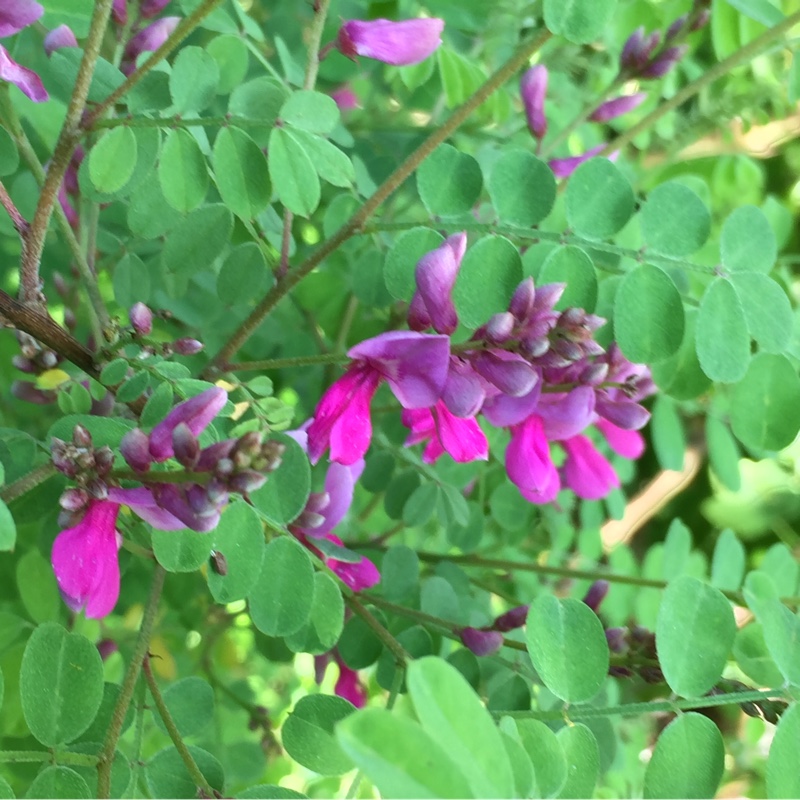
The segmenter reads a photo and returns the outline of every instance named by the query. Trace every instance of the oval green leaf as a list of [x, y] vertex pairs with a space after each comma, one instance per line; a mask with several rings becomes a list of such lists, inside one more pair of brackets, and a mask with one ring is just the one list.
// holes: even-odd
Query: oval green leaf
[[180, 212], [185, 213], [197, 208], [205, 198], [208, 187], [209, 179], [206, 160], [196, 139], [184, 129], [176, 129], [169, 133], [163, 146], [157, 170], [160, 185], [164, 198], [170, 206]]
[[702, 370], [697, 354], [696, 343], [696, 327], [697, 309], [685, 309], [685, 333], [679, 349], [674, 355], [653, 365], [652, 370], [653, 379], [661, 390], [672, 397], [679, 400], [693, 399], [707, 390], [711, 385], [711, 381]]
[[555, 307], [560, 310], [572, 307], [581, 308], [590, 313], [594, 311], [597, 302], [598, 290], [598, 282], [593, 262], [584, 250], [575, 246], [565, 246], [553, 250], [546, 258], [542, 266], [537, 280], [538, 284], [561, 282], [567, 284], [564, 293]]
[[224, 575], [214, 568], [208, 569], [208, 583], [211, 594], [218, 603], [224, 604], [245, 598], [253, 587], [260, 573], [265, 549], [263, 526], [256, 512], [246, 502], [235, 502], [228, 506], [222, 515], [218, 524], [212, 533], [214, 551], [225, 557], [226, 569]]
[[329, 95], [317, 91], [300, 90], [293, 93], [286, 101], [280, 109], [280, 118], [295, 127], [310, 132], [323, 134], [330, 133], [339, 122], [340, 114], [337, 104]]
[[571, 228], [580, 236], [592, 239], [604, 239], [621, 230], [633, 214], [635, 202], [633, 191], [628, 181], [610, 160], [602, 158], [593, 158], [580, 165], [571, 176], [566, 188], [566, 207], [567, 219]]
[[483, 182], [480, 166], [474, 158], [447, 144], [441, 144], [422, 162], [417, 172], [417, 185], [420, 197], [427, 210], [434, 216], [452, 216], [469, 212], [481, 193]]
[[89, 174], [92, 185], [98, 192], [111, 193], [120, 190], [130, 179], [133, 174], [137, 158], [137, 138], [130, 128], [123, 126], [107, 131], [89, 151]]
[[769, 273], [777, 256], [777, 246], [774, 233], [766, 216], [759, 208], [751, 205], [745, 205], [734, 210], [724, 222], [721, 235], [721, 257], [723, 266], [732, 272], [746, 272]]
[[701, 301], [697, 321], [697, 351], [699, 362], [706, 375], [714, 381], [726, 383], [732, 383], [741, 379], [747, 370], [750, 359], [750, 343], [744, 311], [738, 296], [731, 282], [722, 278], [713, 281], [706, 290]]
[[784, 712], [779, 722], [770, 748], [766, 772], [767, 794], [768, 798], [793, 798], [800, 797], [800, 772], [797, 768], [797, 757], [800, 750], [800, 704], [795, 703]]
[[698, 195], [685, 185], [676, 181], [670, 181], [655, 188], [649, 195], [640, 215], [643, 238], [648, 249], [667, 256], [680, 257], [688, 255], [699, 249], [705, 242], [709, 235], [711, 222], [709, 211]]
[[557, 797], [562, 798], [583, 798], [593, 797], [600, 769], [600, 754], [597, 741], [593, 733], [586, 725], [578, 723], [559, 729], [557, 736], [558, 742], [563, 750], [568, 767], [565, 781]]
[[[190, 736], [201, 731], [212, 721], [214, 714], [214, 691], [208, 682], [197, 676], [190, 676], [169, 685], [163, 692], [163, 697], [173, 721], [182, 737]], [[167, 729], [161, 717], [154, 709], [155, 722], [163, 732], [167, 734]]]
[[387, 254], [384, 264], [383, 273], [386, 287], [390, 294], [397, 299], [410, 301], [415, 290], [415, 272], [418, 261], [427, 253], [439, 247], [445, 238], [429, 228], [413, 228], [400, 234]]
[[310, 217], [320, 201], [320, 183], [312, 161], [308, 154], [296, 137], [287, 128], [274, 128], [270, 136], [268, 154], [269, 174], [281, 202], [290, 211], [300, 216]]
[[169, 87], [175, 112], [182, 114], [204, 110], [214, 99], [219, 81], [220, 73], [216, 60], [201, 47], [193, 46], [186, 46], [179, 50], [171, 69], [169, 80]]
[[329, 574], [315, 572], [314, 579], [313, 602], [308, 622], [296, 632], [286, 637], [286, 645], [295, 652], [304, 652], [320, 655], [330, 650], [337, 642], [344, 626], [344, 602], [338, 584]]
[[567, 40], [577, 44], [586, 44], [599, 37], [610, 20], [617, 0], [545, 0], [544, 5], [545, 24], [552, 33], [563, 36]]
[[247, 133], [233, 127], [224, 127], [218, 134], [214, 144], [213, 155], [213, 166], [216, 183], [223, 201], [232, 212], [243, 219], [248, 220], [254, 217], [268, 205], [272, 191], [267, 160], [262, 151]]
[[30, 785], [26, 794], [25, 798], [78, 798], [82, 800], [92, 797], [92, 793], [84, 778], [75, 771], [65, 766], [47, 766], [38, 774]]
[[534, 226], [547, 217], [554, 205], [556, 193], [556, 183], [552, 172], [545, 163], [526, 150], [518, 149], [509, 149], [493, 164], [487, 183], [488, 191], [498, 217], [503, 222], [524, 227]]
[[711, 584], [721, 590], [730, 591], [738, 591], [744, 577], [746, 562], [746, 553], [744, 547], [732, 529], [727, 528], [721, 532], [715, 545], [712, 559], [711, 576]]
[[760, 273], [743, 273], [731, 275], [731, 281], [741, 302], [750, 335], [755, 339], [762, 351], [773, 353], [781, 353], [788, 349], [793, 332], [794, 316], [790, 300], [783, 288], [775, 281], [768, 276]]

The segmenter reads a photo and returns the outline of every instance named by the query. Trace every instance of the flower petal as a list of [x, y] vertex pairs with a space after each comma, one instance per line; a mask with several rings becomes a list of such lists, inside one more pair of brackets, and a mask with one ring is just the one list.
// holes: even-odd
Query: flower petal
[[612, 466], [596, 448], [588, 437], [580, 435], [561, 442], [568, 455], [563, 468], [565, 482], [580, 498], [587, 500], [596, 500], [606, 497], [612, 489], [619, 487], [619, 480]]
[[50, 98], [37, 74], [14, 61], [4, 47], [0, 44], [0, 80], [16, 85], [20, 90], [34, 102], [44, 102]]
[[3, 0], [0, 10], [0, 38], [4, 38], [15, 34], [40, 18], [44, 12], [43, 6], [33, 0]]
[[358, 55], [376, 59], [385, 63], [398, 66], [415, 64], [429, 57], [441, 44], [441, 34], [444, 27], [444, 21], [436, 18], [414, 19], [396, 22], [385, 19], [377, 19], [370, 21], [351, 20], [344, 23], [341, 28], [337, 40], [337, 46], [343, 54], [351, 58]]

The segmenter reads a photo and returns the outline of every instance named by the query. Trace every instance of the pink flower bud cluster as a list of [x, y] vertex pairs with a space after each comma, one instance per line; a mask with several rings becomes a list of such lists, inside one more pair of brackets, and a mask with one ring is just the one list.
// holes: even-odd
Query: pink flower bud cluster
[[[141, 302], [136, 302], [129, 311], [129, 318], [135, 337], [146, 337], [152, 332], [153, 312], [148, 306]], [[188, 337], [182, 337], [172, 342], [163, 342], [158, 344], [158, 349], [161, 355], [169, 356], [173, 353], [184, 356], [195, 355], [204, 349], [203, 343], [196, 339]], [[143, 350], [155, 352], [154, 345], [150, 344]]]
[[[126, 505], [151, 526], [166, 531], [188, 528], [205, 533], [215, 528], [232, 492], [246, 496], [264, 484], [268, 475], [279, 466], [284, 446], [253, 432], [202, 448], [197, 438], [220, 412], [228, 399], [224, 390], [215, 386], [176, 406], [149, 434], [135, 427], [123, 437], [119, 450], [139, 480], [139, 487], [121, 488], [113, 472], [114, 454], [108, 446], [94, 448], [90, 432], [83, 426], [75, 426], [71, 443], [54, 438], [51, 449], [54, 466], [77, 485], [64, 491], [60, 499], [62, 532], [55, 539], [51, 561], [63, 597], [74, 610], [85, 608], [88, 617], [102, 617], [111, 612], [119, 595], [119, 568], [116, 556], [121, 540], [115, 526], [120, 505]], [[176, 482], [173, 470], [159, 473], [151, 468], [170, 459], [177, 461], [188, 474], [183, 482]]]

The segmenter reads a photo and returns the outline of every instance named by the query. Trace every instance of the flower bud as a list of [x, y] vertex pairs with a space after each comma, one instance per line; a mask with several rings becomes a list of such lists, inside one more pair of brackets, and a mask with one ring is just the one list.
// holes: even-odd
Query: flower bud
[[684, 55], [688, 50], [687, 44], [674, 47], [670, 47], [666, 49], [655, 59], [642, 70], [640, 74], [642, 78], [660, 78], [667, 74]]
[[86, 491], [76, 488], [66, 489], [61, 495], [59, 501], [60, 507], [66, 511], [72, 512], [77, 511], [85, 507], [89, 501], [89, 497]]
[[180, 21], [180, 17], [164, 17], [157, 20], [136, 34], [127, 44], [124, 56], [127, 61], [133, 62], [141, 53], [157, 50], [167, 39], [177, 26]]
[[73, 31], [65, 24], [57, 27], [52, 30], [45, 36], [43, 44], [45, 52], [48, 57], [56, 50], [63, 48], [71, 48], [78, 47], [78, 43]]
[[330, 96], [336, 103], [340, 111], [349, 111], [360, 107], [358, 98], [354, 91], [349, 86], [343, 86], [330, 92]]
[[518, 321], [522, 322], [526, 320], [532, 312], [536, 293], [533, 278], [529, 277], [520, 283], [514, 292], [509, 305], [509, 311]]
[[690, 27], [690, 30], [693, 32], [701, 29], [707, 25], [710, 20], [711, 16], [711, 10], [707, 8], [701, 12]]
[[169, 4], [170, 0], [141, 0], [139, 8], [139, 13], [142, 18], [151, 18], [156, 16]]
[[172, 342], [172, 348], [174, 352], [180, 355], [187, 356], [195, 355], [204, 349], [203, 343], [193, 338], [182, 338]]
[[511, 609], [495, 619], [492, 628], [497, 631], [508, 631], [519, 628], [525, 625], [529, 609], [529, 605], [522, 605]]
[[541, 64], [527, 70], [521, 78], [520, 89], [529, 129], [535, 138], [540, 140], [545, 136], [547, 129], [547, 121], [544, 109], [544, 104], [547, 90], [548, 74], [547, 68]]
[[31, 374], [35, 374], [39, 371], [37, 365], [30, 359], [21, 355], [16, 355], [12, 357], [12, 365], [17, 369], [25, 373]]
[[99, 476], [104, 477], [112, 469], [114, 462], [114, 454], [109, 446], [103, 446], [94, 451], [95, 465]]
[[88, 429], [81, 425], [76, 425], [73, 430], [73, 435], [72, 439], [74, 446], [82, 448], [92, 448], [92, 437]]
[[153, 313], [143, 302], [137, 302], [131, 308], [129, 312], [129, 319], [132, 326], [137, 335], [141, 336], [145, 336], [150, 334], [152, 330]]
[[582, 601], [597, 614], [599, 608], [609, 589], [609, 585], [608, 581], [602, 580], [596, 580], [590, 587]]
[[509, 312], [503, 312], [495, 314], [491, 317], [485, 326], [485, 338], [489, 341], [497, 344], [501, 344], [507, 341], [511, 338], [516, 322], [514, 315]]
[[616, 627], [604, 630], [610, 651], [616, 653], [623, 653], [628, 649], [627, 640], [627, 629], [622, 627]]
[[120, 26], [124, 26], [127, 22], [128, 17], [127, 10], [127, 0], [113, 0], [112, 11], [112, 16], [115, 23]]
[[683, 14], [676, 19], [669, 27], [665, 36], [665, 43], [669, 42], [679, 34], [686, 23], [688, 19], [688, 14]]
[[487, 631], [469, 627], [465, 627], [461, 632], [460, 637], [463, 644], [476, 655], [481, 656], [491, 655], [499, 651], [503, 645], [503, 638], [502, 634], [496, 631]]
[[240, 493], [238, 494], [246, 495], [250, 492], [254, 491], [263, 486], [267, 479], [267, 475], [251, 470], [246, 470], [233, 476], [229, 482], [229, 488], [233, 491]]
[[210, 445], [202, 450], [197, 464], [194, 469], [199, 472], [214, 471], [221, 459], [227, 459], [229, 455], [237, 443], [238, 439], [228, 439]]
[[150, 453], [157, 462], [165, 460], [173, 455], [172, 440], [172, 432], [179, 423], [186, 423], [192, 433], [196, 436], [205, 429], [218, 414], [227, 401], [227, 394], [224, 389], [217, 387], [211, 387], [205, 391], [175, 406], [163, 421], [156, 425], [150, 435]]
[[152, 458], [149, 451], [149, 437], [141, 429], [135, 428], [126, 433], [123, 437], [120, 443], [120, 452], [127, 463], [137, 472], [144, 472], [148, 471], [152, 462]]
[[102, 660], [104, 661], [114, 653], [118, 651], [118, 646], [115, 641], [106, 638], [97, 642], [96, 646]]
[[376, 19], [371, 21], [351, 20], [344, 22], [336, 39], [335, 45], [345, 57], [353, 59], [358, 55], [374, 59], [397, 66], [416, 64], [428, 58], [441, 44], [441, 34], [444, 27], [444, 20], [436, 18], [421, 18], [396, 22], [385, 19]]
[[198, 441], [186, 423], [181, 422], [174, 429], [172, 433], [172, 440], [174, 456], [179, 463], [187, 469], [192, 470], [199, 459], [200, 453], [200, 446]]
[[630, 95], [626, 95], [604, 102], [594, 111], [590, 117], [591, 120], [597, 122], [606, 122], [637, 108], [646, 99], [647, 95], [644, 91]]
[[105, 481], [98, 478], [94, 478], [87, 483], [86, 489], [91, 498], [102, 501], [108, 499], [108, 487]]
[[219, 478], [223, 479], [227, 478], [234, 472], [235, 466], [233, 461], [229, 458], [221, 458], [217, 463], [213, 473]]

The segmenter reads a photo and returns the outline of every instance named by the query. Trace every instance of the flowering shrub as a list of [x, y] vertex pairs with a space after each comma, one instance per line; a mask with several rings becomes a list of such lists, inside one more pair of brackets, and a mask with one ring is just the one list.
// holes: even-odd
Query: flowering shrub
[[796, 145], [787, 140], [798, 87], [786, 50], [800, 26], [800, 12], [781, 0], [589, 0], [487, 3], [234, 2], [230, 0], [6, 0], [0, 8], [0, 360], [0, 563], [6, 577], [0, 610], [0, 790], [26, 797], [685, 797], [800, 795], [794, 752], [800, 739], [796, 439], [800, 426], [794, 237]]

